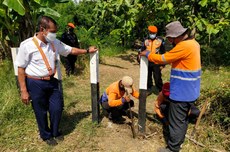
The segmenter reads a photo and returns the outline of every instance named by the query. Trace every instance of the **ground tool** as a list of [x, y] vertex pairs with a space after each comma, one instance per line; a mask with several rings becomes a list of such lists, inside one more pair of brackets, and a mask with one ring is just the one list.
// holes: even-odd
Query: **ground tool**
[[[133, 120], [131, 108], [130, 103], [129, 101], [128, 103], [130, 114], [131, 122], [131, 126], [133, 137], [134, 139], [136, 137], [136, 133], [135, 132]], [[126, 91], [126, 95], [128, 95], [127, 89]]]
[[204, 103], [201, 111], [198, 118], [193, 130], [191, 136], [193, 138], [196, 131], [196, 129], [198, 126], [200, 122], [202, 116], [205, 112], [207, 104], [209, 98], [207, 98]]

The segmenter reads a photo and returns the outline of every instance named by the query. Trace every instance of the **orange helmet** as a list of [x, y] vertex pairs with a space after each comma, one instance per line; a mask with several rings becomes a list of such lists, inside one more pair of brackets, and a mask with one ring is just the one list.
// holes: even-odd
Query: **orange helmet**
[[73, 23], [68, 23], [68, 27], [69, 26], [75, 29], [75, 27]]

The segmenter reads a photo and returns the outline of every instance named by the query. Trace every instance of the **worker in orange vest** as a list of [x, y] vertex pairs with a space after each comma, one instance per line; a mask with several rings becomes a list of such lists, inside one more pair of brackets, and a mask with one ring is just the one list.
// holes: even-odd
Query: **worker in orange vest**
[[[169, 98], [170, 90], [169, 92], [170, 88], [170, 84], [171, 83], [167, 82], [163, 84], [162, 90], [159, 94], [156, 101], [154, 109], [158, 115], [164, 122], [167, 126], [169, 124], [168, 121], [168, 109], [170, 100]], [[200, 112], [200, 111], [196, 106], [192, 105], [190, 108], [189, 113], [188, 112], [189, 118], [190, 120], [199, 116]]]
[[[149, 33], [149, 37], [145, 39], [145, 40], [142, 45], [141, 49], [139, 49], [138, 54], [143, 51], [146, 50], [153, 52], [156, 54], [164, 54], [165, 52], [164, 40], [162, 37], [158, 36], [157, 35], [158, 30], [156, 26], [151, 25], [148, 27]], [[161, 91], [163, 84], [161, 76], [162, 76], [161, 71], [165, 65], [163, 64], [157, 64], [154, 62], [149, 61], [148, 70], [148, 74], [147, 89], [148, 95], [151, 95], [153, 92], [152, 88], [153, 86], [153, 85], [152, 74], [154, 79], [155, 85], [156, 87], [159, 92]], [[140, 58], [139, 54], [138, 57], [138, 63], [140, 59]]]
[[128, 76], [124, 76], [123, 78], [113, 83], [105, 90], [100, 99], [100, 101], [102, 108], [106, 110], [108, 113], [109, 114], [108, 117], [109, 120], [115, 123], [120, 123], [125, 119], [121, 116], [126, 114], [125, 111], [126, 110], [129, 108], [128, 103], [130, 103], [130, 106], [133, 107], [134, 105], [134, 101], [130, 99], [130, 95], [134, 96], [135, 98], [139, 99], [139, 92], [137, 91], [135, 91], [135, 89], [133, 86], [133, 80], [132, 78]]
[[[71, 46], [72, 47], [80, 48], [79, 45], [77, 36], [74, 32], [75, 26], [73, 23], [68, 23], [68, 31], [67, 31], [64, 33], [62, 35], [61, 41], [67, 45]], [[66, 74], [69, 78], [70, 74], [73, 74], [75, 69], [75, 63], [77, 60], [78, 55], [77, 57], [77, 55], [73, 55], [69, 54], [66, 58], [65, 56], [65, 63], [64, 65], [66, 70]]]

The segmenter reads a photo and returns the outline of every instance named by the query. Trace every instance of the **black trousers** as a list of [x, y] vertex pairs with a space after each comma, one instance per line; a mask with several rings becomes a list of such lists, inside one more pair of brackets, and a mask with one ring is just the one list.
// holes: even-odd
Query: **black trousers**
[[[196, 106], [192, 105], [191, 106], [191, 111], [189, 117], [188, 115], [189, 119], [190, 120], [198, 117], [200, 113], [200, 111]], [[161, 112], [162, 111], [163, 112], [165, 117], [168, 119], [168, 112], [169, 106], [169, 102], [165, 101], [160, 105]]]
[[[123, 104], [116, 107], [110, 107], [108, 103], [108, 101], [104, 102], [102, 102], [101, 105], [107, 112], [112, 114], [112, 119], [118, 118], [118, 117], [122, 116], [122, 112], [123, 110], [127, 110], [129, 107], [127, 102], [123, 103]], [[133, 107], [134, 105], [134, 101], [132, 100], [130, 100], [130, 106]]]
[[180, 145], [184, 142], [186, 131], [187, 133], [188, 124], [189, 122], [188, 113], [190, 109], [193, 104], [193, 102], [183, 102], [173, 101], [171, 100], [169, 104], [168, 120], [169, 122], [169, 133], [170, 135], [168, 143], [168, 147], [173, 151], [178, 151], [181, 149]]
[[161, 76], [162, 76], [160, 68], [160, 65], [157, 65], [156, 64], [148, 66], [148, 77], [147, 86], [148, 88], [152, 88], [153, 84], [152, 76], [153, 76], [156, 88], [157, 88], [159, 92], [162, 91], [163, 84]]
[[65, 66], [64, 64], [66, 71], [66, 75], [69, 76], [71, 72], [73, 75], [75, 67], [75, 63], [77, 59], [77, 56], [75, 55], [71, 55], [69, 54], [65, 59]]

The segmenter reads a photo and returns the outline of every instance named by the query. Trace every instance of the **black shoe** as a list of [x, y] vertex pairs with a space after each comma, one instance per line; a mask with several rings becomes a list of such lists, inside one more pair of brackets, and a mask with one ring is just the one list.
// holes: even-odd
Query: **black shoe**
[[124, 124], [124, 122], [126, 119], [122, 117], [120, 117], [112, 119], [112, 122], [118, 124]]
[[49, 146], [54, 146], [58, 144], [56, 140], [54, 140], [51, 136], [51, 138], [44, 140]]
[[59, 136], [53, 137], [58, 141], [63, 141], [64, 139], [64, 134], [63, 136], [60, 132], [58, 135]]

